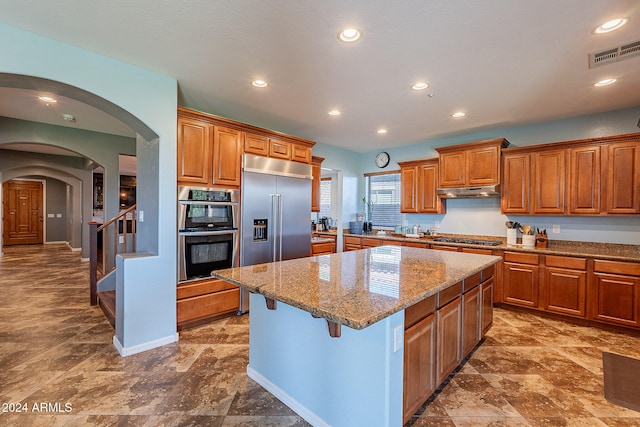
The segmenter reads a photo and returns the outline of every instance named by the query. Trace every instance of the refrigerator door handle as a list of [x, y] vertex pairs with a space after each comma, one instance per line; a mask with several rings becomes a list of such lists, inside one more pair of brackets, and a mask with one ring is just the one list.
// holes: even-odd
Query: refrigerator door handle
[[279, 202], [279, 248], [278, 261], [282, 261], [282, 254], [283, 228], [283, 194], [279, 194], [278, 196]]
[[270, 194], [271, 198], [271, 203], [272, 213], [271, 217], [272, 227], [271, 233], [273, 242], [272, 261], [273, 262], [277, 261], [277, 251], [276, 253], [278, 235], [277, 234], [277, 224], [276, 219], [278, 214], [277, 210], [277, 206], [276, 199], [279, 196], [276, 194]]

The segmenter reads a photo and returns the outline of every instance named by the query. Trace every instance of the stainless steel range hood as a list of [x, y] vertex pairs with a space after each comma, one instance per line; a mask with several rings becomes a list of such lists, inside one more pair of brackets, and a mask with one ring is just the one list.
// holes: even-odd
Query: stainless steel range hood
[[438, 188], [437, 193], [440, 198], [477, 198], [500, 197], [500, 185], [494, 185], [492, 186], [461, 187], [459, 188]]

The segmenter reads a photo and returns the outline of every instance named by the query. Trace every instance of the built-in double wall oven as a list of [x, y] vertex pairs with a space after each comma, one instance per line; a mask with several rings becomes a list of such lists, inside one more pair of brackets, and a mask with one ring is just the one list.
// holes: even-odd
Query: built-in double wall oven
[[235, 189], [217, 189], [181, 186], [178, 191], [178, 283], [208, 277], [213, 270], [235, 267], [239, 265], [239, 241], [238, 237], [239, 211], [239, 191]]

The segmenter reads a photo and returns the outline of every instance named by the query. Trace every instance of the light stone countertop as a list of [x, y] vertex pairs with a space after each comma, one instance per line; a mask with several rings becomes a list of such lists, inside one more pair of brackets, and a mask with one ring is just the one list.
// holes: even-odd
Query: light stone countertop
[[274, 300], [279, 301], [308, 312], [315, 316], [356, 329], [362, 329], [412, 305], [498, 262], [501, 258], [497, 256], [438, 251], [396, 246], [381, 246], [379, 247], [250, 266], [214, 271], [213, 276]]

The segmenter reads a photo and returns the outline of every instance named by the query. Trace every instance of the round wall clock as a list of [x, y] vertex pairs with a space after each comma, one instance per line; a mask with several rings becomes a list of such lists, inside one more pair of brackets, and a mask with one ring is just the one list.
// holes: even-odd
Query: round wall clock
[[375, 161], [376, 165], [380, 168], [384, 168], [388, 165], [390, 161], [390, 157], [388, 153], [386, 152], [381, 152], [376, 155]]

